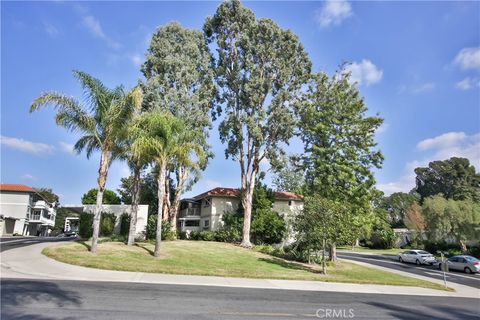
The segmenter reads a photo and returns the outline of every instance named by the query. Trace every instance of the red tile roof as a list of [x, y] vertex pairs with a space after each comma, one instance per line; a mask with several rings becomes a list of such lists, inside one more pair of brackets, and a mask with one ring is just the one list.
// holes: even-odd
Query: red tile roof
[[0, 191], [12, 191], [31, 192], [36, 192], [35, 189], [32, 188], [28, 186], [20, 184], [0, 184]]
[[[202, 199], [206, 197], [235, 197], [235, 198], [240, 196], [240, 189], [236, 188], [230, 188], [218, 187], [196, 196], [192, 199], [198, 200]], [[275, 192], [275, 200], [303, 200], [303, 196], [290, 192]]]

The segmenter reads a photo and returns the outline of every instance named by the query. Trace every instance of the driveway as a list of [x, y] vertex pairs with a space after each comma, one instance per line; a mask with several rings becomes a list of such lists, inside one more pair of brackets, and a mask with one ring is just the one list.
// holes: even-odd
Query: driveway
[[[342, 258], [374, 265], [391, 269], [410, 273], [426, 277], [437, 280], [443, 280], [443, 273], [434, 266], [428, 266], [426, 265], [418, 266], [414, 264], [404, 263], [400, 263], [396, 258], [396, 256], [391, 256], [385, 255], [339, 251], [337, 254], [339, 258]], [[447, 281], [448, 282], [459, 284], [478, 289], [480, 289], [480, 274], [465, 274], [460, 272], [453, 271], [446, 273]]]
[[48, 237], [0, 237], [0, 252], [2, 252], [13, 249], [32, 245], [42, 243], [50, 243], [55, 242], [70, 241], [75, 239], [72, 238]]

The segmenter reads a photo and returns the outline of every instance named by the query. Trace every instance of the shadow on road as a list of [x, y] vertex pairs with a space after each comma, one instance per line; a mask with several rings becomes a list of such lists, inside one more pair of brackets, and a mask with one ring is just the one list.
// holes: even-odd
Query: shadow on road
[[[71, 306], [79, 307], [82, 303], [79, 295], [72, 291], [68, 291], [60, 288], [57, 284], [51, 282], [13, 279], [1, 279], [1, 319], [31, 319], [48, 320], [53, 318], [49, 317], [48, 312], [42, 315], [42, 306], [47, 305], [52, 308], [59, 308]], [[20, 310], [31, 309], [39, 311], [36, 313], [27, 313]], [[68, 316], [61, 318], [65, 320], [74, 319], [74, 317]]]

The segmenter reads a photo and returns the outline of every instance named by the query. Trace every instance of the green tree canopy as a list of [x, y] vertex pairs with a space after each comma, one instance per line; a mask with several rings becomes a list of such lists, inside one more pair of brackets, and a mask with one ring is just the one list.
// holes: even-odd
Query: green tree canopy
[[47, 201], [51, 203], [59, 203], [59, 196], [53, 192], [54, 191], [50, 188], [46, 188], [42, 187], [43, 188], [35, 188], [35, 191], [40, 195]]
[[416, 177], [416, 191], [421, 195], [422, 199], [439, 194], [442, 194], [446, 199], [461, 200], [465, 200], [470, 199], [480, 203], [480, 174], [476, 172], [475, 166], [471, 165], [468, 159], [464, 158], [453, 157], [443, 161], [434, 161], [429, 163], [428, 167], [420, 167], [415, 169]]
[[[102, 204], [106, 204], [117, 205], [121, 204], [121, 200], [119, 196], [113, 191], [106, 188], [103, 195], [103, 199]], [[82, 204], [96, 204], [98, 190], [95, 188], [93, 188], [88, 191], [82, 196]]]
[[405, 225], [404, 221], [408, 207], [409, 209], [413, 203], [420, 200], [420, 196], [415, 192], [406, 193], [402, 192], [397, 192], [386, 197], [382, 197], [377, 205], [378, 207], [383, 209], [387, 211], [389, 216], [389, 221], [392, 227], [402, 227]]
[[446, 199], [440, 195], [425, 198], [423, 203], [422, 210], [426, 225], [427, 235], [431, 241], [444, 241], [449, 237], [456, 239], [462, 248], [462, 251], [466, 251], [465, 240], [474, 239], [480, 239], [480, 203], [470, 200], [460, 200]]

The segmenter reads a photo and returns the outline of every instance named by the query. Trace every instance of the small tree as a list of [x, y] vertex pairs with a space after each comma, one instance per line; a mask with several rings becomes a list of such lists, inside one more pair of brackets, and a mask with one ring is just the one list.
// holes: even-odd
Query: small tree
[[[121, 204], [121, 200], [117, 194], [113, 191], [108, 189], [105, 189], [102, 201], [102, 204], [106, 204], [117, 205]], [[82, 204], [87, 205], [96, 204], [97, 195], [98, 191], [96, 188], [92, 188], [86, 193], [82, 196]]]
[[422, 208], [417, 202], [413, 202], [406, 210], [404, 221], [405, 226], [410, 230], [414, 231], [414, 236], [417, 241], [425, 230], [426, 226], [426, 222], [422, 212]]

